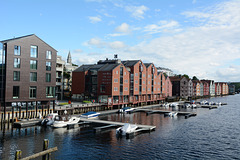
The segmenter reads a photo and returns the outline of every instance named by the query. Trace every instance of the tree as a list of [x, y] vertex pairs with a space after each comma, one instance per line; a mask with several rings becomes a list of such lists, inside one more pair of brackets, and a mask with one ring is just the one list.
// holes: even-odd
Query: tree
[[190, 79], [188, 75], [184, 74], [183, 77], [187, 77], [185, 78]]
[[200, 80], [195, 76], [193, 76], [192, 80]]

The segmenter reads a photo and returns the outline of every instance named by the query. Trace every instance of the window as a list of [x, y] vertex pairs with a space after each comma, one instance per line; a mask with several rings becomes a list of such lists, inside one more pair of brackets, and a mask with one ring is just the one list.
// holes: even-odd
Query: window
[[145, 81], [143, 81], [143, 84], [145, 84]]
[[114, 91], [118, 91], [118, 87], [114, 87]]
[[30, 86], [29, 91], [29, 98], [36, 98], [37, 88], [36, 86]]
[[145, 88], [143, 88], [143, 91], [145, 91]]
[[118, 71], [116, 71], [116, 74], [118, 74]]
[[30, 60], [30, 69], [37, 70], [37, 60]]
[[136, 85], [138, 82], [138, 80], [135, 80]]
[[30, 57], [35, 58], [39, 57], [38, 56], [38, 47], [36, 46], [31, 46]]
[[20, 58], [14, 58], [14, 68], [20, 68]]
[[14, 99], [19, 98], [19, 86], [13, 86], [13, 97]]
[[143, 74], [143, 77], [145, 77], [145, 74]]
[[52, 55], [52, 52], [50, 51], [46, 51], [46, 59], [51, 59]]
[[46, 73], [46, 82], [51, 82], [51, 73]]
[[105, 93], [105, 89], [106, 91], [105, 85], [101, 85], [100, 87], [100, 91], [101, 93]]
[[128, 80], [126, 78], [125, 83], [128, 83]]
[[36, 82], [37, 80], [37, 72], [30, 72], [30, 82]]
[[124, 91], [128, 91], [128, 87], [123, 88], [126, 90]]
[[16, 46], [15, 44], [14, 49], [14, 55], [20, 55], [21, 53], [21, 47], [20, 46]]
[[138, 91], [138, 88], [135, 88], [135, 91]]
[[46, 96], [47, 98], [51, 98], [55, 97], [55, 87], [46, 87]]
[[135, 76], [138, 76], [138, 73], [135, 73]]
[[114, 79], [114, 82], [117, 83], [118, 81], [118, 79]]
[[46, 62], [46, 69], [47, 71], [51, 71], [51, 62]]
[[20, 81], [20, 71], [14, 71], [13, 76], [13, 80], [16, 81]]

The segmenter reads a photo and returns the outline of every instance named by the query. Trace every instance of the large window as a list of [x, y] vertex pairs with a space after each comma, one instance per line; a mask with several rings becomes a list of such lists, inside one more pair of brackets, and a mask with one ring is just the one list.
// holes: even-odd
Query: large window
[[55, 87], [46, 87], [46, 96], [47, 98], [51, 98], [55, 97]]
[[31, 55], [29, 55], [33, 58], [37, 58], [38, 56], [38, 47], [36, 46], [31, 46]]
[[51, 82], [51, 73], [46, 73], [46, 82]]
[[30, 69], [37, 70], [37, 60], [30, 60]]
[[20, 81], [20, 71], [14, 71], [13, 74], [13, 80], [16, 81]]
[[36, 86], [30, 86], [29, 91], [29, 98], [36, 98], [37, 88]]
[[14, 55], [21, 55], [21, 47], [20, 46], [16, 46], [15, 44], [14, 49]]
[[13, 97], [14, 99], [19, 98], [19, 86], [13, 86]]
[[30, 72], [30, 82], [36, 82], [37, 80], [37, 72]]
[[14, 68], [20, 68], [20, 58], [14, 58]]
[[51, 59], [52, 55], [52, 52], [50, 51], [46, 51], [46, 59]]
[[46, 69], [47, 71], [51, 71], [51, 62], [46, 62]]

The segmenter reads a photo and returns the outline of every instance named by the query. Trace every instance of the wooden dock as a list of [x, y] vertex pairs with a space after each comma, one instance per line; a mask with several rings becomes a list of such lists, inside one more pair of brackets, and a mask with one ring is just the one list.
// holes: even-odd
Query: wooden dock
[[[144, 109], [135, 109], [135, 112], [146, 112], [147, 116], [149, 114], [153, 114], [158, 113], [163, 114], [172, 112], [173, 111], [163, 110], [158, 110]], [[178, 112], [178, 115], [189, 116], [187, 117], [195, 116], [198, 114], [195, 112], [183, 112], [175, 111]]]
[[217, 109], [219, 107], [216, 105], [201, 105], [201, 108], [206, 108], [213, 109]]
[[16, 128], [22, 128], [27, 127], [34, 126], [38, 124], [41, 124], [39, 123], [43, 120], [41, 119], [32, 119], [28, 120], [23, 120], [15, 122], [14, 122], [13, 126]]
[[[122, 122], [120, 122], [108, 121], [96, 119], [82, 119], [84, 118], [80, 119], [80, 121], [90, 122], [93, 123], [97, 123], [109, 125], [114, 126], [112, 125], [118, 126], [122, 126], [126, 123]], [[156, 126], [144, 125], [138, 124], [134, 124], [136, 125], [140, 128], [150, 131], [151, 131], [155, 130]], [[101, 129], [100, 127], [99, 129]]]

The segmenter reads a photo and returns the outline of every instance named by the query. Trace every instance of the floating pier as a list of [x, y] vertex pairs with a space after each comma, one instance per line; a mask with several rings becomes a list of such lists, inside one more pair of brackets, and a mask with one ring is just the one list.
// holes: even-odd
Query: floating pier
[[[163, 114], [172, 112], [173, 111], [163, 110], [158, 110], [144, 109], [135, 109], [135, 112], [146, 112], [147, 115], [152, 114], [158, 113]], [[198, 114], [195, 112], [183, 112], [175, 111], [179, 113], [177, 114], [180, 115], [187, 116], [187, 118], [192, 116], [196, 116]]]
[[206, 108], [213, 109], [217, 109], [219, 107], [216, 105], [201, 105], [201, 108]]
[[[97, 123], [109, 125], [110, 128], [110, 124], [112, 128], [115, 124], [115, 126], [122, 126], [126, 123], [122, 122], [120, 122], [108, 121], [96, 119], [82, 119], [84, 118], [80, 119], [80, 121], [90, 122], [93, 123]], [[150, 131], [148, 132], [155, 130], [156, 126], [147, 125], [135, 124], [136, 125], [141, 129], [144, 129], [146, 131]], [[101, 128], [99, 127], [96, 129], [101, 130]], [[106, 129], [107, 127], [104, 128], [103, 126], [102, 129]]]
[[23, 120], [16, 122], [13, 123], [13, 127], [17, 128], [21, 128], [33, 126], [37, 125], [43, 120], [41, 119], [34, 119], [36, 120], [32, 119], [30, 120]]

